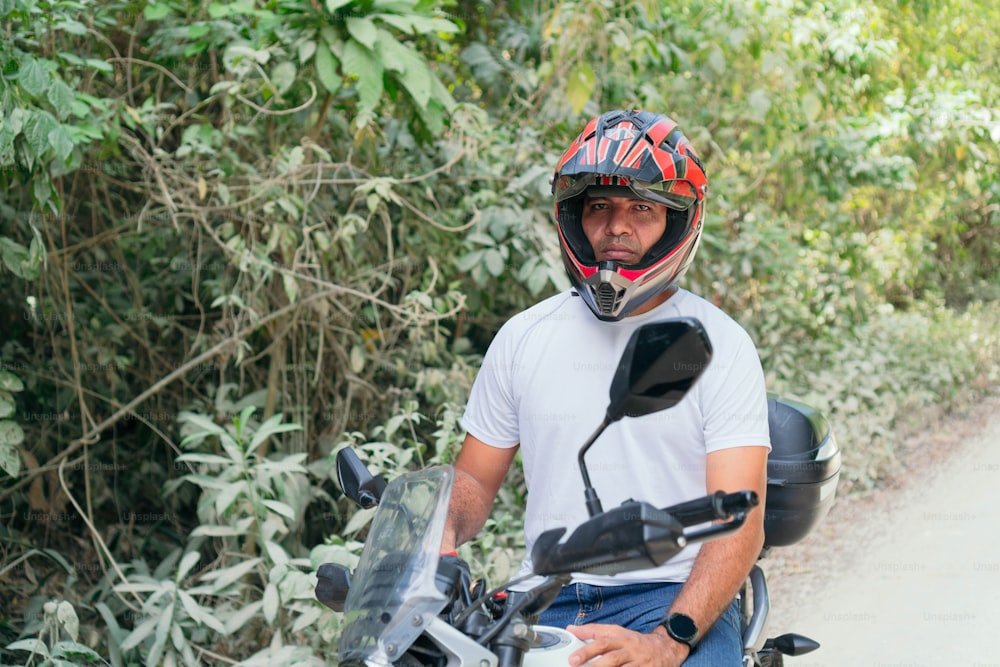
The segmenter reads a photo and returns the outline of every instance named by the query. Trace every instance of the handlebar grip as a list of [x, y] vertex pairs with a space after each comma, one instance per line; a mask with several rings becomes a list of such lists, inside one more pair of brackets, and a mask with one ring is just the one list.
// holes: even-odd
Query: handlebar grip
[[740, 512], [748, 511], [759, 504], [759, 497], [757, 493], [750, 490], [745, 490], [727, 494], [722, 497], [721, 505], [723, 510], [726, 514], [724, 518]]
[[677, 504], [662, 509], [675, 517], [683, 526], [687, 527], [715, 520], [727, 520], [737, 513], [747, 511], [759, 503], [759, 498], [756, 492], [747, 490], [727, 494], [721, 491], [693, 500]]

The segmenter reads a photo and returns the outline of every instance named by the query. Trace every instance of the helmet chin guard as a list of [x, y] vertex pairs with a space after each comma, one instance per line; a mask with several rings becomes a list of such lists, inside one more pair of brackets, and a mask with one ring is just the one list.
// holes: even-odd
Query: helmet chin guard
[[635, 282], [629, 280], [618, 272], [619, 263], [611, 261], [599, 262], [597, 271], [583, 281], [579, 288], [581, 295], [600, 320], [615, 321], [619, 320], [624, 316], [623, 309], [637, 286]]

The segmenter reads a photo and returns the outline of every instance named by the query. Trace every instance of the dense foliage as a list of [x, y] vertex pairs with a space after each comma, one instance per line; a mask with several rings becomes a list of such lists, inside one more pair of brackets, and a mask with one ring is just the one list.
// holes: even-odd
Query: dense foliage
[[[868, 488], [895, 465], [897, 431], [928, 403], [952, 404], [996, 385], [1000, 354], [1000, 82], [996, 80], [1000, 8], [988, 0], [829, 2], [717, 0], [689, 3], [599, 0], [484, 3], [467, 0], [285, 0], [196, 3], [192, 0], [0, 0], [0, 323], [0, 653], [4, 662], [137, 664], [314, 663], [332, 659], [339, 620], [311, 600], [314, 570], [321, 561], [354, 562], [368, 515], [353, 512], [330, 479], [331, 454], [349, 442], [385, 473], [453, 458], [462, 433], [457, 421], [479, 359], [495, 330], [510, 314], [566, 285], [551, 226], [548, 181], [555, 158], [589, 116], [614, 107], [646, 107], [675, 117], [707, 160], [712, 192], [704, 243], [685, 285], [726, 308], [757, 340], [772, 390], [800, 397], [830, 414], [847, 456], [847, 487]], [[521, 484], [511, 479], [479, 544], [462, 548], [478, 570], [500, 578], [517, 557]]]

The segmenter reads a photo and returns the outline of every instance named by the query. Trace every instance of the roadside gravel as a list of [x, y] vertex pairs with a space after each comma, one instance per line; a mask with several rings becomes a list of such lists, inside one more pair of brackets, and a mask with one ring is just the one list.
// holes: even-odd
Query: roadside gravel
[[1000, 493], [1000, 397], [992, 397], [964, 414], [945, 418], [931, 431], [909, 437], [904, 446], [906, 466], [878, 490], [865, 495], [839, 498], [824, 523], [800, 544], [772, 551], [762, 562], [768, 578], [771, 600], [770, 636], [792, 631], [812, 637], [823, 645], [816, 653], [788, 659], [788, 667], [816, 667], [823, 665], [881, 666], [959, 665], [1000, 667], [1000, 653], [987, 646], [1000, 622]]

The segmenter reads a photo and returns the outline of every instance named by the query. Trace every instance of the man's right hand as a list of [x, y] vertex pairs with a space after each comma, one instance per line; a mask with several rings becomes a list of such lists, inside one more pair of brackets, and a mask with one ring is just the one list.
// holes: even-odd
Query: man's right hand
[[570, 626], [566, 629], [576, 637], [588, 643], [569, 656], [570, 667], [578, 667], [585, 664], [589, 667], [618, 667], [624, 665], [642, 665], [646, 667], [680, 667], [690, 652], [687, 646], [670, 638], [663, 628], [659, 627], [649, 634], [644, 634], [615, 625], [603, 624], [588, 624], [579, 626]]

